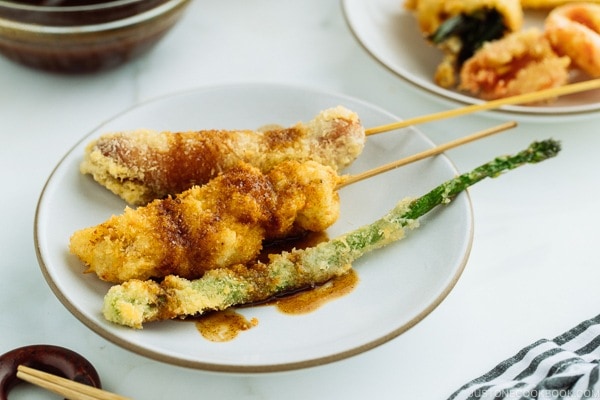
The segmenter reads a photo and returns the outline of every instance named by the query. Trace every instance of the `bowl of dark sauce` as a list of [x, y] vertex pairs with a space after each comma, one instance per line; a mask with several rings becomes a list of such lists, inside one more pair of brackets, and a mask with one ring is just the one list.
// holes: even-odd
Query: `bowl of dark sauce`
[[58, 73], [75, 74], [89, 73], [114, 68], [145, 53], [155, 46], [179, 20], [191, 0], [0, 0], [0, 54], [18, 63], [34, 68]]

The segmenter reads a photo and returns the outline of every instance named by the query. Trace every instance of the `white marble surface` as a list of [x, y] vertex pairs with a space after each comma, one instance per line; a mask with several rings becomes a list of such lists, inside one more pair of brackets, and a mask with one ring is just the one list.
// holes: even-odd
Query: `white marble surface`
[[[37, 199], [51, 170], [72, 145], [101, 122], [139, 102], [173, 92], [206, 85], [241, 82], [271, 82], [302, 85], [358, 97], [404, 118], [446, 109], [449, 104], [419, 92], [378, 64], [359, 46], [346, 25], [338, 0], [272, 1], [221, 1], [195, 0], [179, 25], [148, 55], [114, 71], [91, 76], [63, 77], [30, 70], [0, 58], [0, 149], [2, 193], [0, 200], [0, 332], [0, 353], [29, 344], [48, 343], [68, 347], [86, 356], [97, 367], [106, 389], [138, 399], [208, 398], [229, 399], [399, 399], [404, 398], [443, 399], [468, 380], [480, 375], [537, 338], [551, 338], [600, 312], [599, 266], [597, 246], [600, 217], [595, 200], [600, 197], [598, 116], [522, 121], [518, 129], [447, 153], [462, 172], [496, 155], [520, 150], [532, 141], [552, 137], [562, 141], [564, 150], [559, 157], [542, 165], [523, 168], [492, 182], [482, 183], [471, 190], [475, 219], [475, 234], [472, 252], [463, 276], [445, 301], [419, 324], [401, 336], [369, 352], [339, 362], [310, 369], [263, 375], [232, 375], [185, 369], [156, 362], [123, 350], [88, 330], [59, 303], [42, 277], [35, 255], [32, 230]], [[505, 115], [485, 114], [426, 124], [418, 128], [440, 143], [509, 118]], [[49, 398], [48, 394], [23, 384], [10, 398]]]

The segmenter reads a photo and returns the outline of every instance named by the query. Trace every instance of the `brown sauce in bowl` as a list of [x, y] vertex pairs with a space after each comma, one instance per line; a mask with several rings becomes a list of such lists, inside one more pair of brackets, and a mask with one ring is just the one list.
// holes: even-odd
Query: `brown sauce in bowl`
[[89, 0], [12, 0], [13, 2], [47, 7], [46, 6], [56, 7], [61, 6], [73, 6], [90, 5], [97, 4], [114, 2], [116, 0], [95, 0], [97, 1]]
[[0, 5], [0, 17], [5, 19], [23, 23], [28, 23], [49, 26], [81, 26], [105, 23], [133, 16], [156, 7], [169, 0], [98, 0], [94, 1], [76, 0], [20, 0], [12, 1], [13, 7]]
[[[56, 6], [39, 6], [35, 4], [50, 4], [50, 0], [23, 0], [19, 2], [0, 1], [0, 53], [11, 60], [30, 67], [57, 73], [70, 74], [91, 73], [116, 67], [149, 51], [170, 29], [178, 20], [191, 0], [123, 0], [86, 2], [87, 5], [72, 5], [74, 1], [82, 3], [82, 0], [55, 0]], [[149, 11], [164, 4], [159, 15]], [[14, 22], [18, 23], [18, 29], [13, 27]]]

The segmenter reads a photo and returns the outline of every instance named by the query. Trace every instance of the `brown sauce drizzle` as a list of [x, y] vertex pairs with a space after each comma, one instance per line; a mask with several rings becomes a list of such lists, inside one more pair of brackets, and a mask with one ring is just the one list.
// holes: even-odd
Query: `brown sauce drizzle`
[[[274, 306], [279, 311], [285, 314], [292, 315], [306, 314], [315, 311], [325, 304], [348, 294], [354, 290], [358, 283], [358, 276], [353, 269], [345, 274], [316, 287], [285, 294], [261, 303], [260, 305]], [[254, 318], [248, 319], [233, 309], [229, 309], [224, 311], [212, 312], [194, 319], [196, 328], [204, 338], [213, 342], [225, 342], [233, 340], [242, 332], [250, 329], [258, 325], [258, 320]], [[277, 253], [290, 250], [294, 248], [301, 249], [313, 246], [328, 239], [326, 232], [312, 232], [299, 237], [272, 242], [265, 246], [260, 258], [264, 261], [268, 260], [268, 254]], [[251, 304], [247, 307], [256, 306], [260, 304]]]
[[353, 291], [359, 281], [358, 276], [354, 270], [350, 270], [349, 272], [339, 277], [333, 279], [313, 289], [301, 291], [296, 293], [273, 300], [270, 304], [274, 305], [281, 313], [293, 315], [306, 314], [315, 311], [325, 304], [348, 294]]
[[196, 328], [201, 335], [206, 339], [213, 342], [225, 342], [230, 341], [236, 338], [240, 332], [250, 329], [258, 325], [258, 321], [255, 317], [249, 320], [239, 313], [232, 309], [221, 311], [213, 312], [196, 319], [195, 324]]
[[295, 236], [278, 240], [273, 240], [265, 244], [263, 249], [259, 256], [259, 260], [263, 262], [269, 262], [268, 255], [273, 254], [281, 253], [285, 251], [289, 252], [293, 249], [305, 249], [309, 247], [313, 247], [320, 243], [328, 240], [327, 232], [305, 232]]

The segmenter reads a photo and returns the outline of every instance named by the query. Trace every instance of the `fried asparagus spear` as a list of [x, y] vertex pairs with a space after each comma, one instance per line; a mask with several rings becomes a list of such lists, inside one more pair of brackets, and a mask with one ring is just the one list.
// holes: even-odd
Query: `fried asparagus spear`
[[256, 262], [251, 265], [238, 265], [232, 268], [210, 270], [201, 279], [189, 280], [170, 275], [160, 283], [152, 281], [131, 280], [111, 288], [104, 298], [103, 313], [106, 319], [114, 323], [141, 329], [144, 322], [180, 318], [201, 314], [213, 310], [222, 310], [232, 306], [266, 300], [276, 295], [320, 284], [349, 271], [352, 262], [365, 254], [403, 238], [407, 229], [418, 227], [418, 219], [437, 206], [448, 203], [457, 195], [472, 185], [488, 177], [495, 177], [505, 171], [513, 169], [527, 163], [537, 163], [557, 155], [560, 150], [560, 143], [553, 140], [532, 143], [528, 148], [514, 155], [499, 157], [469, 172], [454, 178], [440, 185], [421, 197], [413, 200], [403, 200], [393, 209], [380, 219], [346, 234], [310, 248], [272, 255], [268, 263]]

